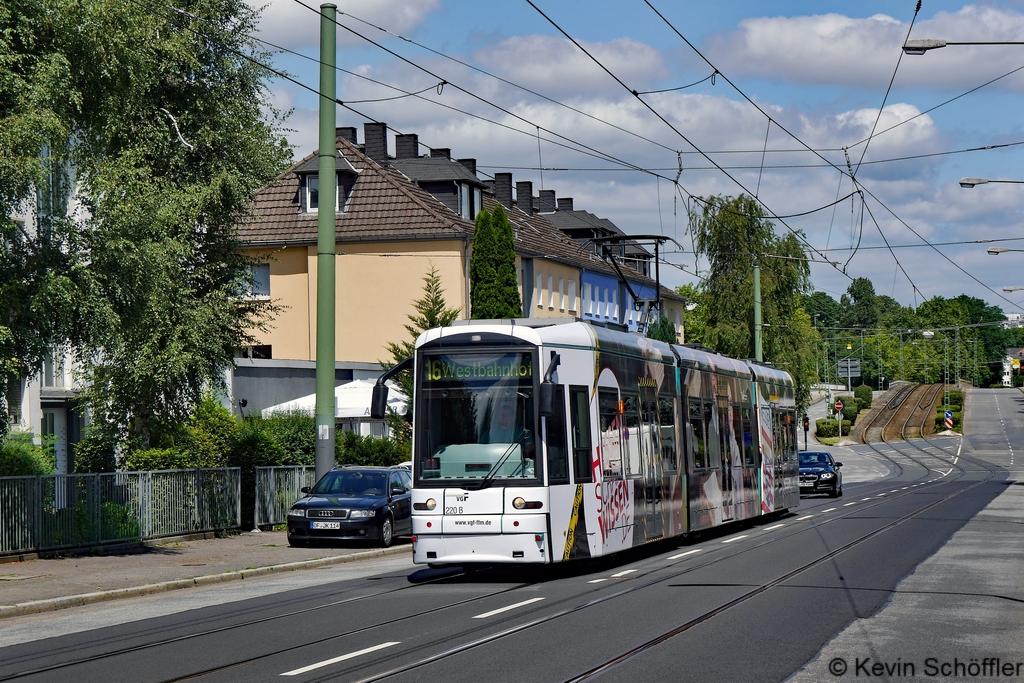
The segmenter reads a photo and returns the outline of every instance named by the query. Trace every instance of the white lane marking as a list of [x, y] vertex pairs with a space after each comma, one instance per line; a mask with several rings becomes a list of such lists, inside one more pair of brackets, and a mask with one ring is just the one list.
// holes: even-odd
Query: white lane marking
[[857, 502], [853, 502], [842, 505], [845, 507], [849, 506], [857, 504], [855, 503]]
[[731, 543], [748, 537], [748, 535], [742, 535], [737, 537], [736, 537], [722, 541], [722, 543]]
[[871, 500], [871, 497], [863, 498], [861, 502], [863, 502]]
[[894, 493], [898, 491], [898, 490], [895, 489], [889, 492], [890, 493]]
[[800, 521], [808, 519], [814, 516], [812, 515], [814, 514], [809, 514], [802, 517], [797, 518], [795, 521]]
[[588, 582], [589, 584], [593, 584], [603, 582], [609, 580], [606, 578], [599, 578], [601, 579], [597, 579], [589, 581]]
[[673, 560], [681, 558], [690, 555], [701, 552], [701, 549], [696, 549], [688, 551], [670, 557], [667, 559]]
[[830, 508], [828, 509], [823, 510], [820, 512], [825, 513], [830, 512], [835, 510], [838, 508]]
[[611, 575], [612, 578], [618, 578], [637, 571], [636, 569], [627, 569], [629, 570], [624, 570], [617, 573]]
[[906, 490], [910, 487], [902, 487], [901, 490]]
[[295, 676], [320, 668], [386, 648], [399, 644], [399, 642], [388, 642], [330, 659], [326, 660], [280, 674], [283, 676]]
[[943, 473], [942, 472], [942, 477], [948, 476], [953, 470], [953, 468], [950, 468], [949, 470]]
[[784, 523], [780, 523], [778, 524], [764, 528], [763, 531], [768, 531], [784, 527], [785, 525]]
[[543, 597], [539, 597], [517, 603], [472, 617], [475, 619], [482, 619], [514, 609], [543, 600]]

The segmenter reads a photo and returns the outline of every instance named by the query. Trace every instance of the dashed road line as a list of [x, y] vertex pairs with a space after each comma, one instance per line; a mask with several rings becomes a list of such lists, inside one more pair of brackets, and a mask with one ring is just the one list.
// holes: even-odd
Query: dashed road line
[[611, 578], [619, 578], [629, 574], [634, 573], [638, 570], [635, 569], [627, 569], [629, 570], [624, 570], [617, 573], [611, 575]]
[[688, 551], [670, 557], [667, 559], [673, 560], [678, 559], [683, 557], [701, 552], [701, 549], [696, 549]]
[[538, 597], [517, 603], [472, 617], [475, 619], [481, 619], [486, 618], [530, 604], [544, 600], [546, 598]]
[[357, 651], [319, 662], [297, 669], [282, 673], [281, 676], [295, 676], [320, 668], [376, 651], [396, 645], [401, 643], [397, 641], [384, 643]]
[[723, 540], [722, 543], [730, 543], [744, 539], [748, 537], [748, 535], [743, 535], [729, 539]]

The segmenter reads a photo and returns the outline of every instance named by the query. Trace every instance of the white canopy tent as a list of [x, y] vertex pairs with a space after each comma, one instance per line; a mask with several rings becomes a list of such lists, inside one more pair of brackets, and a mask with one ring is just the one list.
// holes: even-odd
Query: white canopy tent
[[[370, 410], [372, 391], [375, 381], [365, 380], [355, 380], [335, 388], [336, 419], [355, 422], [372, 421]], [[311, 415], [315, 415], [316, 393], [296, 399], [261, 410], [263, 417], [268, 417], [275, 413], [301, 412]], [[405, 414], [407, 407], [407, 398], [395, 384], [388, 382], [388, 406], [400, 414]]]

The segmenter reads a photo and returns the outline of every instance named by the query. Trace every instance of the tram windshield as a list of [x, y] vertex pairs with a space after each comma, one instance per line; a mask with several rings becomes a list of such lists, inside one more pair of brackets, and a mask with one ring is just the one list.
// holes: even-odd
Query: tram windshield
[[419, 399], [416, 405], [417, 482], [428, 485], [459, 486], [459, 480], [467, 480], [467, 486], [475, 487], [493, 479], [514, 481], [518, 484], [540, 482], [539, 468], [535, 463], [535, 434], [533, 356], [529, 351], [497, 352], [489, 353], [448, 353], [425, 355], [419, 361]]

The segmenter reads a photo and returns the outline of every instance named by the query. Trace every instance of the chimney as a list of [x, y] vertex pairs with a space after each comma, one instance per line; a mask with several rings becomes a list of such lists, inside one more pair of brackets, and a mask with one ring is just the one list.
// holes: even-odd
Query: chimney
[[432, 148], [430, 154], [431, 158], [443, 158], [450, 159], [451, 155], [451, 151], [450, 148]]
[[419, 155], [418, 134], [401, 134], [396, 136], [396, 159], [402, 159], [417, 158]]
[[379, 164], [383, 165], [388, 162], [387, 137], [387, 123], [380, 123], [368, 122], [364, 124], [364, 140], [365, 154], [371, 159]]
[[532, 181], [518, 181], [516, 185], [517, 206], [527, 214], [532, 214], [533, 208]]
[[552, 213], [556, 211], [556, 192], [553, 190], [540, 190], [537, 204], [538, 212], [541, 213]]
[[468, 169], [472, 174], [476, 175], [476, 159], [472, 158], [465, 159], [458, 159], [457, 161]]
[[494, 184], [493, 188], [496, 200], [507, 210], [511, 209], [513, 205], [512, 194], [512, 173], [496, 173], [494, 177]]
[[574, 210], [573, 205], [573, 198], [557, 198], [557, 211], [563, 211], [570, 212]]
[[352, 143], [353, 145], [357, 145], [357, 129], [354, 127], [336, 127], [336, 136], [344, 139]]

